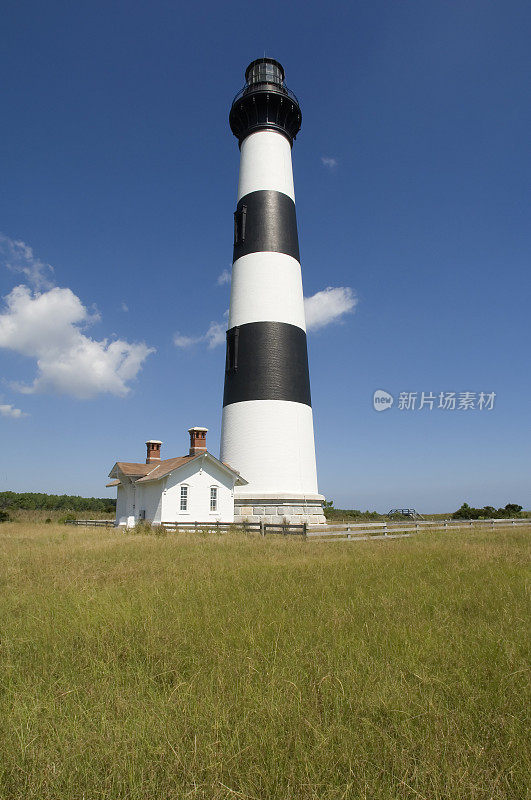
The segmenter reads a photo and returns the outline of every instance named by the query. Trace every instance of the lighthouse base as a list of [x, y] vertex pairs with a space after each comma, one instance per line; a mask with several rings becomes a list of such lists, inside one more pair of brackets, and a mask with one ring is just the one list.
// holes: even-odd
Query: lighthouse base
[[324, 495], [294, 495], [270, 494], [247, 496], [235, 492], [234, 505], [234, 523], [243, 522], [285, 523], [297, 524], [322, 525], [326, 523], [323, 509]]

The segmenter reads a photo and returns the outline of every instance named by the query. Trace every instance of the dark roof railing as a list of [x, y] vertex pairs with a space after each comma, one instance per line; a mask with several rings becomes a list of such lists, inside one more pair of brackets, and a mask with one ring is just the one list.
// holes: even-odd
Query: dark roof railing
[[278, 94], [286, 95], [298, 105], [300, 104], [295, 94], [284, 85], [280, 85], [276, 83], [264, 82], [259, 83], [254, 83], [246, 84], [235, 96], [232, 102], [233, 105], [245, 95], [251, 94], [255, 92], [261, 92], [266, 91]]

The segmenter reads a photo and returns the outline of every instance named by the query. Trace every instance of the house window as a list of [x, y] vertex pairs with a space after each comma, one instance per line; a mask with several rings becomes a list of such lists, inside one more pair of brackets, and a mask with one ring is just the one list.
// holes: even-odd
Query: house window
[[210, 511], [213, 512], [217, 511], [217, 507], [218, 491], [217, 487], [211, 487], [210, 490]]
[[187, 511], [188, 503], [188, 485], [181, 485], [180, 494], [180, 511]]

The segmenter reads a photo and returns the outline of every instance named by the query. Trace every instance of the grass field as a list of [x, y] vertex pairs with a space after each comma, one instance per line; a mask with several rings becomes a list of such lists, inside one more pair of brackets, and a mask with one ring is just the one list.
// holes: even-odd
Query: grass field
[[19, 523], [30, 524], [38, 524], [45, 523], [48, 518], [53, 523], [58, 523], [67, 515], [72, 515], [79, 519], [108, 519], [114, 521], [115, 517], [114, 513], [99, 512], [93, 511], [75, 511], [67, 509], [59, 510], [42, 509], [38, 510], [12, 509], [6, 509], [9, 515], [10, 521]]
[[528, 610], [525, 603], [529, 529], [434, 533], [388, 542], [328, 543], [226, 534], [153, 536], [20, 523], [0, 525], [0, 799], [42, 800], [179, 800], [186, 798], [285, 800], [395, 800], [502, 800], [526, 798], [529, 779], [526, 745]]

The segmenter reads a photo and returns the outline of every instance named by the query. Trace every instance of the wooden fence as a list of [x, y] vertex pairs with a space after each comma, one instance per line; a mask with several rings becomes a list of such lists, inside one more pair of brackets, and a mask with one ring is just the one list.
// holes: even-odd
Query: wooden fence
[[256, 523], [250, 523], [244, 522], [240, 523], [202, 522], [187, 523], [177, 522], [165, 522], [160, 525], [167, 530], [191, 530], [205, 532], [210, 532], [234, 529], [248, 531], [258, 531], [263, 537], [267, 534], [294, 535], [301, 535], [306, 538], [308, 527], [306, 523], [301, 524], [279, 523], [265, 523], [261, 521]]
[[[194, 531], [208, 533], [235, 530], [254, 531], [263, 536], [268, 534], [287, 535], [299, 535], [306, 539], [310, 539], [334, 541], [378, 539], [388, 539], [408, 537], [424, 531], [444, 532], [450, 530], [461, 530], [475, 528], [492, 530], [498, 527], [517, 526], [531, 526], [531, 519], [518, 518], [508, 519], [476, 520], [446, 520], [438, 521], [386, 522], [334, 524], [310, 527], [306, 524], [272, 523], [259, 522], [255, 523], [191, 522], [161, 522], [161, 527], [168, 531]], [[114, 527], [114, 520], [76, 520], [65, 523], [73, 526]]]
[[519, 518], [512, 518], [508, 519], [470, 520], [417, 521], [410, 523], [379, 522], [375, 523], [349, 523], [341, 525], [324, 525], [321, 529], [313, 528], [308, 531], [308, 538], [337, 541], [346, 540], [359, 540], [408, 537], [429, 530], [443, 532], [450, 530], [461, 530], [475, 528], [482, 529], [493, 529], [497, 527], [518, 526], [526, 526], [531, 527], [531, 519]]
[[[263, 537], [267, 534], [294, 535], [301, 535], [306, 538], [308, 528], [307, 524], [269, 523], [260, 522], [256, 523], [225, 523], [211, 522], [162, 522], [159, 526], [169, 531], [186, 530], [200, 532], [220, 532], [229, 529], [259, 532]], [[115, 520], [69, 520], [65, 524], [76, 526], [115, 527]]]

